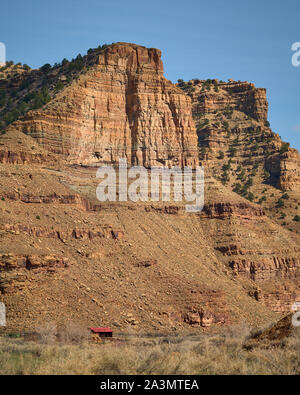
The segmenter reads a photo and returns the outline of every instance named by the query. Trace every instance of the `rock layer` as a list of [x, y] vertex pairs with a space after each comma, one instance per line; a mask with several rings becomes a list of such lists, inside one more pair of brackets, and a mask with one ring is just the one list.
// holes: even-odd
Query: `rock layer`
[[236, 82], [230, 81], [227, 83], [214, 80], [214, 85], [218, 87], [207, 92], [202, 92], [201, 90], [206, 81], [194, 80], [193, 83], [195, 89], [190, 95], [193, 101], [193, 112], [195, 116], [199, 114], [213, 113], [215, 111], [221, 111], [225, 110], [229, 107], [232, 107], [239, 111], [241, 111], [257, 120], [266, 121], [268, 113], [268, 104], [266, 96], [266, 89], [262, 88], [256, 88], [253, 83], [245, 82]]
[[230, 262], [230, 266], [236, 274], [239, 274], [258, 282], [269, 280], [276, 277], [300, 278], [300, 262], [298, 258], [282, 258], [274, 257], [272, 258], [262, 258], [254, 262], [246, 259], [235, 260]]
[[20, 130], [33, 137], [47, 149], [55, 153], [62, 154], [72, 163], [90, 164], [95, 163], [115, 163], [121, 157], [127, 157], [129, 164], [149, 166], [154, 165], [195, 165], [198, 161], [196, 132], [192, 115], [190, 98], [164, 77], [160, 50], [150, 49], [132, 44], [118, 43], [109, 47], [97, 57], [89, 71], [72, 84], [41, 110], [29, 112], [23, 120], [12, 125]]
[[266, 168], [274, 178], [276, 180], [277, 186], [283, 190], [298, 191], [300, 188], [300, 156], [297, 150], [289, 148], [285, 153], [274, 155], [266, 159]]

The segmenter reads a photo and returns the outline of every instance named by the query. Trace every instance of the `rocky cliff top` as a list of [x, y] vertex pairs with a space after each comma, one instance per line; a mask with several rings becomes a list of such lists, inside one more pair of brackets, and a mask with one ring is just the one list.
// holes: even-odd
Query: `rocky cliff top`
[[228, 82], [220, 81], [215, 79], [211, 80], [204, 80], [194, 79], [187, 82], [179, 80], [178, 86], [182, 89], [192, 98], [193, 104], [193, 112], [196, 117], [201, 114], [212, 113], [218, 111], [225, 111], [229, 109], [233, 109], [240, 111], [253, 118], [260, 121], [267, 121], [268, 109], [268, 104], [266, 96], [266, 89], [262, 88], [256, 88], [254, 84], [246, 81], [234, 81], [230, 79]]
[[151, 48], [146, 48], [146, 47], [130, 43], [117, 42], [111, 45], [98, 55], [97, 61], [99, 65], [111, 66], [132, 73], [146, 72], [147, 71], [163, 74], [163, 64], [161, 58], [161, 52], [159, 49]]
[[116, 43], [100, 51], [90, 53], [87, 57], [87, 70], [40, 109], [30, 111], [10, 126], [34, 138], [47, 150], [62, 155], [70, 163], [93, 165], [104, 163], [117, 163], [119, 157], [126, 157], [129, 163], [148, 167], [152, 166], [173, 165], [183, 166], [188, 165], [195, 166], [198, 162], [197, 137], [192, 112], [191, 99], [164, 77], [160, 51], [126, 43]]

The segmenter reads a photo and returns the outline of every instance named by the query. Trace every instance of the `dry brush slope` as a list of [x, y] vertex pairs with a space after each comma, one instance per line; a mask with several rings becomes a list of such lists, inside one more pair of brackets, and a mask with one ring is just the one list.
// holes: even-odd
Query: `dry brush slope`
[[[8, 306], [8, 328], [34, 329], [40, 322], [78, 320], [87, 325], [108, 325], [125, 330], [132, 326], [139, 330], [191, 330], [245, 320], [256, 326], [275, 317], [270, 308], [275, 307], [272, 292], [279, 291], [279, 300], [275, 297], [277, 311], [284, 312], [296, 296], [295, 278], [299, 275], [298, 235], [293, 235], [267, 218], [260, 207], [234, 194], [212, 178], [207, 178], [205, 206], [201, 214], [187, 214], [183, 206], [173, 203], [165, 205], [146, 203], [111, 203], [101, 204], [90, 199], [95, 191], [95, 170], [87, 169], [78, 173], [77, 185], [73, 168], [66, 167], [58, 169], [50, 163], [1, 163], [0, 201], [1, 217], [0, 232], [1, 266], [1, 298]], [[15, 133], [11, 141], [16, 140], [16, 147], [22, 146], [17, 142], [30, 137]], [[0, 139], [8, 142], [9, 132]], [[284, 293], [286, 299], [280, 299]]]

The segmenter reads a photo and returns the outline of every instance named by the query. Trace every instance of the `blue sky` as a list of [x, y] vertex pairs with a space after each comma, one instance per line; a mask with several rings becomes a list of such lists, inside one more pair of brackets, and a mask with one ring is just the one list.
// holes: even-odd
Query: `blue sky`
[[121, 41], [130, 42], [162, 49], [166, 77], [175, 82], [179, 78], [186, 80], [197, 78], [203, 79], [210, 78], [245, 80], [253, 82], [259, 87], [266, 87], [270, 107], [269, 118], [272, 128], [294, 147], [300, 149], [300, 118], [299, 111], [300, 79], [300, 67], [294, 67], [291, 62], [292, 52], [291, 47], [294, 42], [300, 41], [300, 0], [253, 0], [249, 1], [241, 0], [180, 0], [154, 0], [148, 1], [138, 0], [59, 0], [44, 1], [38, 0], [11, 0], [1, 4], [0, 40], [6, 44], [7, 59], [28, 64], [32, 67], [39, 67], [44, 64], [59, 62], [65, 57], [70, 59], [100, 44]]

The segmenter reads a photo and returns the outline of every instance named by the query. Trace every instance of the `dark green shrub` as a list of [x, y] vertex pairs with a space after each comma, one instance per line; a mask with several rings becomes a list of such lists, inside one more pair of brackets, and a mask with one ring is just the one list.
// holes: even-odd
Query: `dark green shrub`
[[52, 68], [50, 64], [48, 63], [44, 65], [39, 69], [43, 72], [46, 73]]
[[280, 152], [282, 154], [288, 151], [290, 144], [288, 143], [283, 143], [281, 147]]
[[229, 156], [231, 157], [235, 157], [237, 150], [235, 147], [230, 147], [229, 150]]
[[248, 197], [247, 197], [250, 202], [251, 200], [251, 203], [254, 199], [254, 196], [252, 192], [249, 192], [248, 195]]
[[284, 206], [284, 202], [281, 198], [279, 199], [278, 200], [276, 204], [276, 207], [279, 208], [285, 207]]

